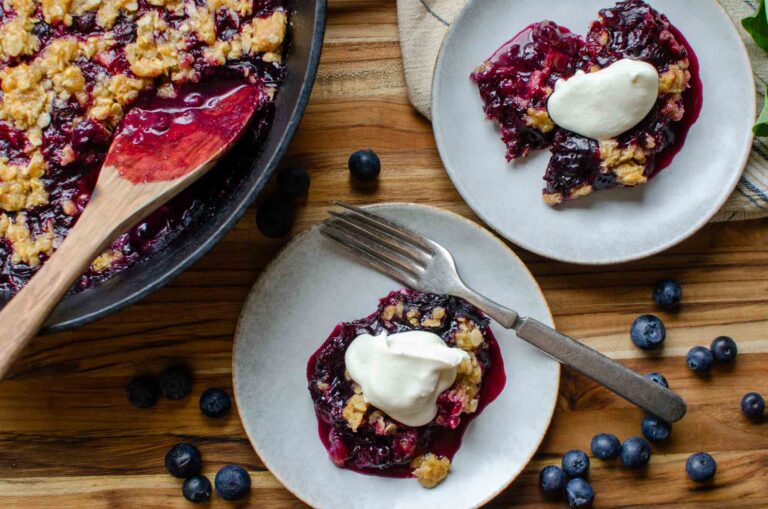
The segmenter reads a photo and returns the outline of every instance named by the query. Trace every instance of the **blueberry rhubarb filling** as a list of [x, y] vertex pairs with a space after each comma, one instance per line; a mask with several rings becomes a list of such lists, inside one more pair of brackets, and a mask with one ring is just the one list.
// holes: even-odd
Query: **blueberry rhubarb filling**
[[[584, 39], [549, 21], [533, 24], [503, 46], [470, 76], [479, 88], [487, 117], [499, 125], [509, 161], [525, 156], [533, 149], [549, 147], [552, 153], [544, 178], [543, 198], [548, 205], [555, 205], [603, 189], [643, 185], [669, 164], [684, 142], [688, 131], [699, 115], [702, 99], [697, 58], [681, 33], [671, 25], [666, 17], [641, 0], [626, 0], [609, 9], [602, 9]], [[649, 64], [654, 71], [654, 101], [621, 131], [592, 137], [587, 131], [578, 132], [569, 122], [558, 122], [564, 115], [555, 115], [553, 107], [563, 102], [552, 98], [569, 88], [576, 104], [569, 105], [580, 119], [592, 116], [597, 119], [614, 109], [617, 116], [628, 115], [625, 109], [617, 106], [616, 98], [625, 99], [621, 79], [616, 79], [619, 67], [628, 68], [639, 63]], [[629, 69], [625, 74], [630, 78], [626, 90], [631, 93], [638, 69]], [[585, 100], [585, 90], [594, 92]], [[592, 106], [591, 110], [584, 111], [584, 104]]]
[[[290, 0], [129, 0], [63, 1], [7, 0], [0, 11], [0, 223], [0, 296], [9, 297], [18, 291], [60, 244], [87, 204], [114, 133], [129, 110], [156, 96], [191, 107], [205, 102], [209, 91], [217, 92], [220, 83], [247, 84], [259, 90], [260, 106], [252, 125], [253, 139], [262, 136], [270, 126], [274, 96], [284, 74], [281, 58]], [[97, 258], [79, 283], [82, 289], [107, 278], [156, 251], [181, 232], [195, 214], [204, 186], [198, 186], [165, 206], [119, 238], [106, 252]]]
[[[364, 319], [338, 324], [323, 345], [309, 360], [307, 371], [308, 385], [318, 418], [320, 438], [336, 466], [363, 473], [396, 477], [415, 477], [425, 487], [434, 487], [445, 478], [468, 423], [500, 394], [506, 382], [499, 348], [489, 326], [489, 320], [477, 309], [462, 300], [453, 297], [404, 290], [393, 292], [381, 300], [377, 311]], [[401, 375], [387, 377], [388, 372]]]

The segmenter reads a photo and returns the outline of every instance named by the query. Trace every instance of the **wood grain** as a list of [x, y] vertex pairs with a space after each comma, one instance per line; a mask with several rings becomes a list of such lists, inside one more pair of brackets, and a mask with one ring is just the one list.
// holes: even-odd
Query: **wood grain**
[[[255, 213], [251, 210], [212, 252], [170, 285], [125, 311], [77, 330], [35, 339], [6, 382], [0, 383], [0, 508], [80, 508], [191, 507], [180, 495], [180, 482], [163, 472], [164, 452], [181, 439], [200, 445], [208, 475], [230, 461], [244, 464], [253, 474], [254, 489], [248, 501], [235, 507], [304, 508], [269, 474], [251, 448], [235, 414], [216, 424], [202, 417], [195, 397], [210, 385], [231, 389], [231, 345], [237, 315], [251, 285], [284, 242], [265, 239], [256, 230]], [[768, 393], [768, 220], [737, 223], [712, 224], [681, 245], [649, 259], [612, 267], [583, 267], [553, 262], [516, 248], [542, 286], [559, 327], [638, 371], [661, 371], [690, 404], [690, 414], [676, 426], [670, 443], [655, 448], [650, 467], [639, 473], [594, 460], [592, 478], [599, 508], [768, 508], [768, 424], [749, 424], [739, 413], [739, 398], [750, 389]], [[439, 206], [472, 218], [441, 166], [428, 123], [408, 105], [401, 65], [393, 0], [331, 0], [326, 45], [310, 106], [284, 164], [309, 167], [313, 177], [309, 199], [299, 207], [296, 233], [325, 218], [325, 211], [334, 198], [356, 203], [411, 201]], [[587, 448], [594, 433], [605, 431], [624, 437], [639, 434], [640, 411], [581, 376], [566, 370], [553, 425], [534, 462], [491, 507], [560, 508], [564, 504], [543, 499], [536, 485], [538, 470], [572, 448]], [[654, 281], [668, 275], [684, 282], [685, 305], [679, 314], [660, 313], [669, 327], [668, 344], [661, 357], [643, 355], [631, 347], [626, 332], [635, 315], [653, 310], [649, 294]], [[177, 359], [192, 363], [196, 378], [192, 397], [182, 401], [160, 401], [154, 409], [134, 410], [125, 400], [125, 384], [136, 373], [155, 372]], [[742, 352], [733, 370], [718, 369], [705, 380], [690, 375], [682, 358], [689, 347], [707, 343], [722, 333], [736, 338]], [[385, 170], [376, 189], [356, 188], [349, 180], [345, 164], [350, 151], [369, 146], [380, 154]], [[715, 485], [692, 487], [683, 473], [686, 456], [699, 450], [711, 452], [720, 463]], [[217, 499], [209, 507], [233, 507]]]

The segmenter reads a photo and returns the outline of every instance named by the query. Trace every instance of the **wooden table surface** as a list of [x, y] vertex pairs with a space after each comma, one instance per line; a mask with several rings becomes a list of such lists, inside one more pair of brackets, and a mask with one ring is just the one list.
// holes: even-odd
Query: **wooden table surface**
[[[254, 211], [249, 211], [231, 233], [209, 254], [164, 289], [120, 313], [74, 331], [37, 338], [16, 367], [13, 378], [0, 384], [0, 508], [91, 508], [190, 507], [180, 494], [180, 482], [165, 473], [162, 460], [168, 448], [182, 439], [199, 445], [209, 478], [225, 463], [237, 461], [252, 471], [253, 489], [249, 501], [236, 507], [298, 507], [303, 506], [270, 475], [252, 449], [234, 411], [223, 423], [204, 418], [197, 409], [197, 396], [210, 385], [231, 389], [231, 348], [236, 320], [250, 286], [285, 241], [266, 240], [256, 229]], [[649, 468], [641, 474], [594, 460], [591, 479], [597, 494], [596, 507], [768, 508], [768, 425], [749, 424], [739, 413], [739, 399], [748, 390], [768, 392], [768, 220], [746, 222], [709, 225], [689, 240], [667, 252], [642, 261], [612, 267], [585, 267], [553, 262], [517, 249], [542, 286], [559, 328], [638, 371], [661, 371], [689, 403], [689, 414], [675, 428], [670, 442], [655, 449]], [[332, 199], [356, 203], [412, 201], [445, 208], [472, 218], [441, 166], [429, 124], [409, 106], [403, 80], [394, 1], [331, 0], [325, 50], [309, 108], [285, 163], [309, 167], [313, 179], [309, 199], [300, 207], [295, 233], [321, 220]], [[565, 369], [553, 424], [532, 465], [491, 505], [501, 507], [565, 507], [543, 499], [537, 487], [538, 470], [572, 448], [586, 448], [596, 432], [611, 432], [623, 437], [639, 434], [640, 411], [581, 376]], [[668, 327], [667, 345], [660, 356], [647, 356], [632, 347], [626, 331], [635, 315], [653, 310], [650, 293], [654, 281], [669, 276], [684, 282], [684, 306], [679, 314], [661, 314]], [[151, 410], [136, 410], [125, 399], [125, 385], [136, 373], [155, 372], [178, 360], [192, 364], [195, 374], [194, 396], [182, 401], [162, 400]], [[683, 364], [686, 350], [722, 334], [734, 336], [741, 353], [733, 370], [716, 370], [710, 378], [693, 377]], [[353, 149], [371, 147], [380, 154], [384, 169], [376, 190], [360, 190], [350, 184], [345, 162]], [[717, 481], [712, 487], [696, 488], [688, 482], [683, 471], [686, 457], [697, 450], [711, 452], [718, 461]], [[210, 507], [232, 507], [215, 497]]]

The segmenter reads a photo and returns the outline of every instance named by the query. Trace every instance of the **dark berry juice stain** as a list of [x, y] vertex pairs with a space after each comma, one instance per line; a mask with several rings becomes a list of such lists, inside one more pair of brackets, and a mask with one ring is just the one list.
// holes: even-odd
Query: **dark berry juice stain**
[[[458, 450], [467, 427], [503, 390], [506, 382], [502, 356], [497, 342], [490, 328], [488, 319], [475, 307], [460, 299], [444, 295], [426, 294], [410, 290], [393, 291], [381, 300], [377, 311], [363, 319], [337, 325], [328, 338], [309, 360], [307, 367], [308, 386], [317, 414], [319, 436], [331, 459], [337, 466], [361, 473], [391, 477], [411, 477], [409, 463], [416, 457], [430, 452], [452, 459]], [[461, 317], [471, 320], [480, 326], [485, 342], [474, 352], [483, 372], [477, 411], [471, 414], [462, 413], [462, 403], [450, 388], [438, 397], [438, 414], [432, 422], [422, 427], [409, 427], [386, 418], [388, 422], [397, 425], [396, 433], [387, 435], [376, 432], [376, 426], [365, 422], [353, 433], [342, 414], [346, 401], [354, 394], [352, 382], [345, 378], [345, 353], [352, 341], [361, 334], [376, 335], [385, 330], [391, 334], [415, 330], [425, 330], [437, 334], [450, 346], [456, 346], [454, 338]], [[438, 306], [447, 310], [439, 328], [414, 326], [405, 317], [386, 320], [381, 316], [385, 308], [403, 301], [404, 313], [411, 309], [418, 309], [424, 314]]]

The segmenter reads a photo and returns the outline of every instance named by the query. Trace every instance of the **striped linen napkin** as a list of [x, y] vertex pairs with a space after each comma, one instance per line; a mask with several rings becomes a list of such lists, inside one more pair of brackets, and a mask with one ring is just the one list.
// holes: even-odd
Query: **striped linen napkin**
[[[438, 52], [443, 39], [466, 0], [397, 0], [401, 48], [409, 97], [414, 107], [426, 117], [430, 118], [432, 76]], [[720, 221], [753, 219], [768, 216], [768, 139], [757, 138], [744, 173], [736, 190], [713, 220]], [[748, 34], [742, 29], [740, 20], [756, 11], [757, 0], [719, 0], [734, 21], [744, 40], [752, 61], [758, 97], [758, 107], [762, 108], [768, 77], [768, 55], [756, 46]]]

